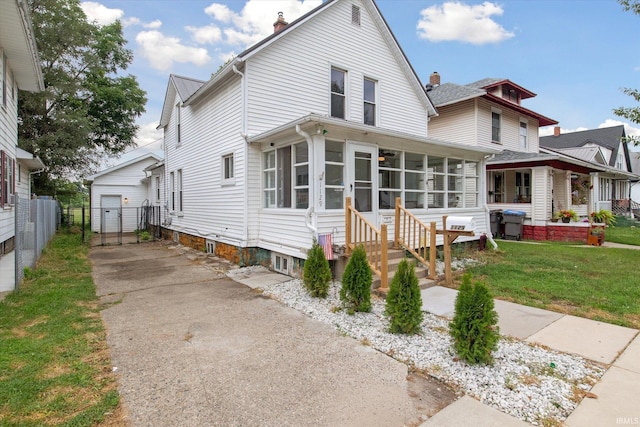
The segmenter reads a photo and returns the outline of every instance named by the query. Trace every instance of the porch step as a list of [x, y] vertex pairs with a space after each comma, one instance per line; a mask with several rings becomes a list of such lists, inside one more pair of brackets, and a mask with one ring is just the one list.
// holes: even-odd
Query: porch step
[[[418, 264], [415, 269], [416, 276], [418, 277], [421, 289], [425, 289], [435, 285], [435, 282], [427, 277], [429, 273], [428, 268], [423, 267]], [[405, 257], [399, 258], [390, 259], [388, 263], [388, 282], [390, 286], [390, 284], [397, 270], [399, 264]], [[372, 289], [376, 289], [380, 287], [381, 282], [381, 278], [374, 274], [372, 284]]]

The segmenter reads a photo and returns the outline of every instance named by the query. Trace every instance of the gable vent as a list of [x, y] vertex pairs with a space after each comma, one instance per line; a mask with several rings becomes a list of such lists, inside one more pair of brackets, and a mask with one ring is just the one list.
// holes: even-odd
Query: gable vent
[[352, 23], [356, 25], [360, 26], [360, 7], [356, 6], [357, 5], [352, 5], [352, 10], [351, 15]]

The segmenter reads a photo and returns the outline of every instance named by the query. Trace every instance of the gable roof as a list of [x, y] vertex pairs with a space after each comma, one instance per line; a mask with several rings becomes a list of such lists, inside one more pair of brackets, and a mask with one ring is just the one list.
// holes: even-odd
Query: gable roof
[[538, 138], [540, 146], [555, 149], [562, 149], [576, 147], [581, 147], [591, 143], [612, 150], [612, 154], [609, 160], [609, 165], [614, 166], [617, 158], [619, 149], [622, 144], [623, 148], [628, 170], [631, 170], [631, 166], [627, 144], [621, 142], [626, 136], [623, 125], [574, 132], [564, 133], [557, 136], [553, 135]]
[[[290, 23], [280, 30], [273, 33], [261, 41], [248, 48], [227, 64], [204, 85], [195, 92], [185, 103], [187, 105], [208, 93], [209, 89], [216, 86], [232, 73], [237, 72], [239, 66], [249, 58], [293, 31], [298, 27], [339, 2], [344, 0], [327, 0], [312, 10]], [[415, 92], [419, 96], [430, 115], [437, 115], [436, 109], [415, 71], [376, 4], [374, 0], [361, 0], [363, 5], [371, 15], [391, 49], [398, 62], [404, 70]]]
[[[125, 162], [111, 167], [90, 176], [85, 179], [85, 182], [91, 183], [97, 178], [115, 171], [145, 160], [149, 159], [153, 159], [157, 162], [162, 160], [162, 157], [152, 152], [149, 152]], [[140, 170], [143, 171], [143, 169]]]
[[206, 83], [205, 81], [188, 77], [181, 76], [173, 74], [170, 74], [169, 81], [165, 95], [161, 117], [158, 127], [158, 129], [166, 125], [170, 117], [173, 106], [173, 102], [167, 102], [171, 99], [175, 98], [176, 93], [183, 103], [201, 87]]
[[556, 149], [555, 151], [588, 161], [594, 163], [608, 165], [608, 161], [602, 151], [602, 147], [598, 146], [585, 146], [581, 147], [572, 147], [568, 148]]
[[486, 78], [466, 85], [461, 85], [453, 83], [445, 83], [437, 86], [429, 91], [429, 95], [436, 107], [441, 107], [480, 97], [487, 99], [503, 107], [511, 109], [523, 115], [537, 119], [541, 127], [559, 123], [555, 120], [547, 117], [507, 100], [492, 94], [488, 90], [496, 86], [505, 85], [516, 89], [520, 92], [523, 99], [535, 96], [534, 93], [504, 78]]
[[28, 91], [37, 92], [44, 89], [44, 83], [33, 30], [26, 0], [1, 0], [0, 5], [0, 44], [11, 64], [13, 74], [19, 89]]

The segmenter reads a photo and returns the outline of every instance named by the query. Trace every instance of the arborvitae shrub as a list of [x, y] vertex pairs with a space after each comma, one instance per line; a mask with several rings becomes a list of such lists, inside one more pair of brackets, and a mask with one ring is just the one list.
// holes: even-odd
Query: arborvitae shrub
[[415, 263], [410, 263], [405, 259], [400, 262], [390, 285], [389, 292], [386, 299], [386, 306], [385, 313], [390, 321], [390, 330], [392, 333], [413, 334], [420, 333], [423, 316], [421, 295], [417, 277], [415, 271]]
[[322, 247], [315, 241], [308, 253], [308, 257], [304, 264], [304, 275], [303, 280], [306, 288], [311, 296], [316, 297], [324, 298], [328, 295], [329, 285], [332, 276], [329, 263], [324, 254]]
[[365, 248], [361, 245], [355, 248], [348, 262], [342, 277], [342, 287], [340, 293], [340, 298], [344, 303], [349, 313], [360, 312], [369, 312], [371, 309], [371, 294], [372, 272], [367, 260]]
[[454, 347], [459, 357], [471, 364], [488, 364], [492, 362], [492, 351], [496, 349], [499, 338], [499, 331], [497, 326], [498, 316], [494, 309], [494, 301], [486, 286], [480, 282], [471, 283], [471, 276], [467, 273], [463, 278], [455, 303], [455, 312], [453, 320], [450, 324], [450, 334], [454, 340]]

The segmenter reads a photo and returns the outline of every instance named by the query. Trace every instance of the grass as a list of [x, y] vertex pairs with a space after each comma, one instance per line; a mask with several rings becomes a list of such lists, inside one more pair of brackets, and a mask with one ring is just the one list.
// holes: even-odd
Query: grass
[[81, 243], [79, 234], [58, 233], [46, 248], [36, 268], [29, 272], [19, 290], [8, 295], [0, 304], [0, 404], [0, 426], [32, 426], [53, 425], [90, 426], [104, 421], [107, 414], [114, 413], [119, 403], [115, 379], [112, 373], [105, 333], [99, 313], [100, 308], [91, 276], [91, 266], [87, 256], [88, 247]]
[[605, 241], [640, 246], [640, 226], [633, 225], [636, 223], [621, 217], [617, 217], [616, 225], [607, 228], [605, 232]]
[[474, 278], [484, 280], [495, 297], [504, 300], [629, 327], [640, 328], [640, 289], [638, 285], [637, 270], [640, 251], [601, 247], [576, 246], [555, 242], [539, 244], [499, 241], [500, 251], [485, 251], [482, 256], [484, 263], [466, 269]]

